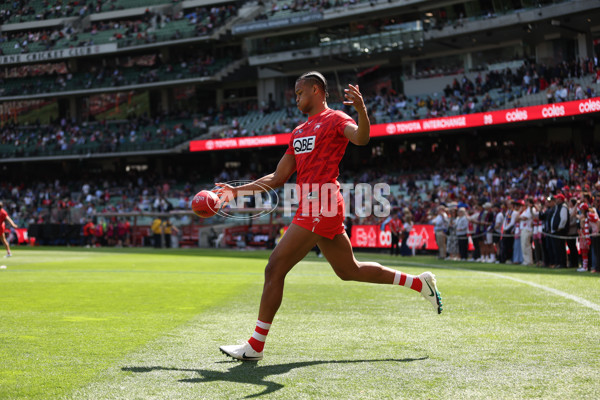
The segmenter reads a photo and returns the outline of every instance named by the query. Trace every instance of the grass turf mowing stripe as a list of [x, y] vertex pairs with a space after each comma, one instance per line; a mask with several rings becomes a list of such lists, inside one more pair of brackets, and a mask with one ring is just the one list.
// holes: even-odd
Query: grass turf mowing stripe
[[[64, 353], [55, 347], [53, 357], [66, 356], [63, 362], [75, 364], [69, 369], [49, 363], [35, 347], [29, 348], [28, 360], [40, 379], [25, 375], [24, 384], [39, 386], [37, 391], [2, 392], [8, 379], [0, 372], [0, 398], [138, 399], [226, 399], [258, 396], [262, 399], [466, 398], [600, 398], [600, 386], [596, 377], [600, 337], [598, 313], [570, 300], [510, 280], [484, 274], [475, 269], [437, 269], [438, 281], [450, 307], [439, 317], [419, 295], [405, 288], [340, 281], [327, 263], [311, 255], [288, 274], [283, 303], [270, 332], [264, 362], [244, 364], [230, 361], [218, 352], [218, 346], [247, 339], [254, 327], [262, 283], [262, 274], [268, 252], [199, 251], [167, 253], [148, 251], [125, 255], [111, 251], [113, 258], [101, 258], [95, 251], [92, 257], [103, 265], [63, 265], [40, 265], [40, 273], [0, 274], [0, 314], [4, 309], [5, 300], [21, 294], [26, 301], [22, 305], [8, 299], [16, 314], [43, 311], [45, 303], [28, 298], [32, 284], [62, 289], [66, 297], [70, 277], [83, 286], [79, 291], [106, 299], [106, 285], [129, 290], [107, 305], [106, 315], [94, 314], [83, 296], [47, 305], [47, 309], [64, 318], [63, 326], [112, 323], [88, 319], [118, 316], [121, 307], [128, 307], [130, 324], [122, 327], [126, 339], [133, 339], [138, 344], [126, 348], [118, 337], [111, 347], [98, 346], [96, 358], [81, 364], [67, 353], [78, 350], [83, 342], [93, 346], [96, 340], [67, 329], [62, 334], [75, 341]], [[595, 301], [600, 281], [592, 277], [513, 266], [493, 266], [504, 274], [525, 272], [530, 280], [547, 287], [557, 287]], [[18, 342], [0, 342], [9, 347], [42, 335], [41, 345], [46, 339], [43, 323], [22, 334]], [[423, 265], [405, 266], [400, 259], [383, 257], [382, 263], [412, 274], [423, 272]], [[226, 294], [198, 307], [193, 303], [211, 295], [215, 287], [223, 287]], [[0, 345], [0, 371], [7, 362], [14, 362]], [[0, 336], [9, 323], [0, 315]], [[61, 296], [42, 293], [43, 301]], [[18, 346], [12, 348], [15, 359], [21, 357]], [[48, 380], [50, 367], [59, 372]], [[432, 257], [419, 257], [412, 260], [429, 261]], [[358, 255], [361, 259], [373, 259], [373, 255]], [[15, 290], [7, 298], [3, 289]], [[160, 319], [172, 317], [168, 325]], [[106, 272], [85, 273], [86, 269]], [[132, 326], [140, 332], [127, 332]], [[436, 268], [448, 265], [441, 261]]]
[[[54, 251], [24, 251], [9, 260], [11, 267], [0, 274], [0, 386], [0, 398], [57, 398], [74, 387], [80, 386], [97, 373], [124, 355], [163, 333], [203, 312], [204, 308], [226, 299], [249, 279], [244, 274], [247, 265], [256, 269], [255, 277], [260, 281], [263, 261], [231, 259], [226, 279], [219, 263], [228, 261], [223, 258], [199, 257], [195, 254], [174, 257], [170, 254], [160, 254]], [[27, 268], [27, 272], [20, 272], [21, 265]]]
[[[440, 399], [464, 397], [471, 398], [592, 398], [598, 387], [592, 377], [597, 351], [593, 345], [598, 338], [598, 332], [584, 332], [590, 321], [572, 319], [578, 305], [551, 304], [542, 306], [540, 294], [532, 294], [530, 301], [523, 302], [523, 286], [468, 270], [454, 271], [450, 269], [440, 276], [454, 303], [450, 313], [438, 317], [417, 294], [403, 288], [339, 281], [325, 262], [301, 262], [288, 276], [284, 301], [269, 335], [264, 361], [257, 363], [241, 363], [228, 360], [218, 352], [218, 346], [246, 339], [253, 330], [261, 283], [256, 282], [223, 303], [212, 307], [188, 324], [177, 328], [129, 355], [98, 376], [95, 382], [73, 393], [72, 398], [93, 399], [133, 398], [148, 399], [223, 399], [260, 397], [266, 399], [309, 399], [418, 398]], [[402, 268], [415, 274], [419, 266]], [[489, 297], [492, 290], [502, 293], [500, 297]], [[469, 272], [476, 280], [469, 280]]]

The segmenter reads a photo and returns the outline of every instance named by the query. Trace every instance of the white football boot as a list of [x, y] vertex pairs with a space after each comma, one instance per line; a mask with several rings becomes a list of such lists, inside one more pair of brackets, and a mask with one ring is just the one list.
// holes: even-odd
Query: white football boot
[[245, 361], [258, 361], [263, 359], [263, 352], [256, 352], [247, 341], [243, 344], [239, 345], [235, 345], [221, 346], [220, 351], [224, 354], [238, 360]]
[[433, 305], [438, 314], [441, 314], [443, 307], [441, 294], [437, 289], [435, 276], [431, 272], [427, 271], [427, 272], [422, 273], [418, 276], [422, 283], [421, 295]]

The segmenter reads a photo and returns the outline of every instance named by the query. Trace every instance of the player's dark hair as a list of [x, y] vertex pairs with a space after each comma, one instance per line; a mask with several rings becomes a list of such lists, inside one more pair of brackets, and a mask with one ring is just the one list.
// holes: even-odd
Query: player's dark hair
[[304, 80], [308, 81], [312, 84], [316, 84], [325, 94], [326, 99], [329, 95], [327, 81], [324, 76], [320, 73], [316, 71], [311, 71], [303, 74], [295, 81], [298, 82]]

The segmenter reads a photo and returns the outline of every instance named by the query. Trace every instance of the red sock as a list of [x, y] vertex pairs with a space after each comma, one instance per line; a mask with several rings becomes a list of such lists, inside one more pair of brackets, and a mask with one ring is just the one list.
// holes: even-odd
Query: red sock
[[271, 323], [268, 323], [257, 320], [257, 324], [254, 332], [252, 336], [248, 341], [252, 348], [257, 352], [262, 352], [265, 344], [266, 337], [271, 326]]
[[407, 287], [416, 291], [420, 293], [422, 289], [422, 282], [418, 276], [406, 274], [398, 271], [397, 270], [395, 275], [393, 285], [401, 285]]

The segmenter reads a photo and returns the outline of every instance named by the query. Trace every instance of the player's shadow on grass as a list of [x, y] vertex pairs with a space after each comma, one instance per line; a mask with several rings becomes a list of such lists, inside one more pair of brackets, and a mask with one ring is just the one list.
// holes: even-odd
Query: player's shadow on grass
[[258, 393], [246, 396], [245, 398], [253, 398], [272, 393], [283, 388], [284, 385], [274, 382], [266, 380], [265, 377], [284, 374], [294, 369], [323, 364], [343, 364], [364, 363], [387, 362], [409, 362], [425, 360], [427, 356], [419, 358], [391, 359], [361, 360], [342, 360], [320, 361], [312, 361], [298, 362], [283, 364], [261, 366], [256, 362], [247, 362], [225, 361], [228, 363], [237, 363], [226, 372], [202, 369], [191, 369], [167, 367], [156, 366], [146, 367], [122, 367], [123, 371], [138, 373], [145, 373], [159, 370], [168, 371], [173, 371], [192, 372], [197, 373], [199, 377], [178, 380], [179, 382], [198, 383], [218, 382], [218, 381], [259, 385], [266, 387], [263, 391]]

